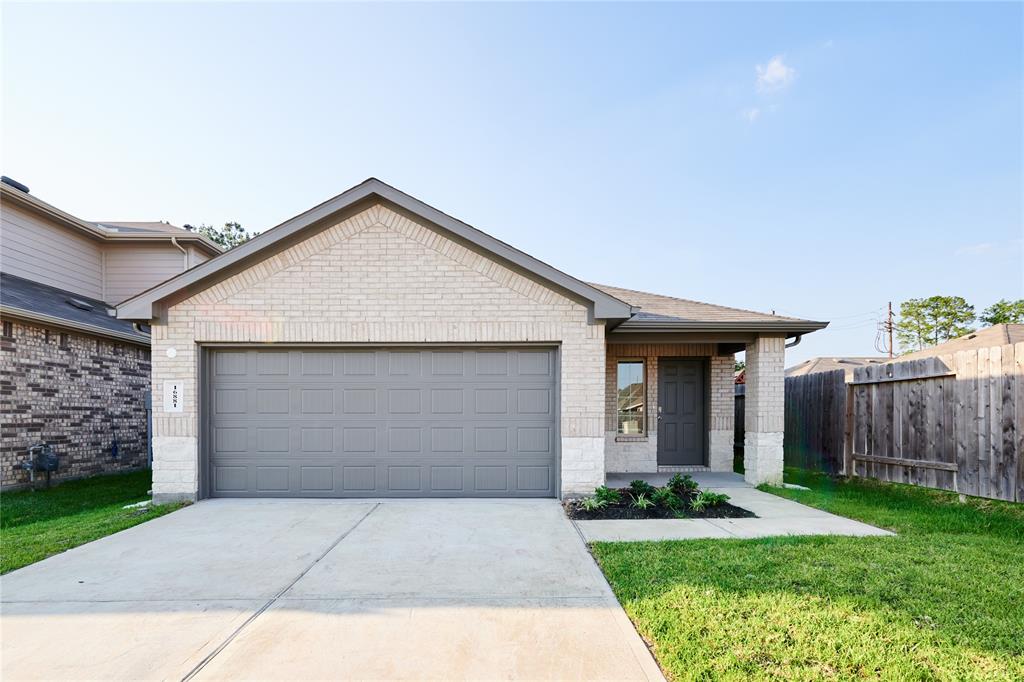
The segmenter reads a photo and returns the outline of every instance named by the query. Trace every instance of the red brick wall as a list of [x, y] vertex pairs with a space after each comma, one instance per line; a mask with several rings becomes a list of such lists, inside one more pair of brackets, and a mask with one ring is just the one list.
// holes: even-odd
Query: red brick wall
[[[150, 383], [150, 350], [146, 347], [5, 319], [0, 337], [0, 485], [7, 487], [28, 483], [28, 473], [18, 466], [27, 459], [27, 447], [41, 441], [50, 443], [60, 457], [60, 467], [53, 480], [76, 478], [102, 473], [141, 468], [147, 464], [146, 398]], [[111, 446], [116, 437], [119, 453], [116, 459], [111, 456]]]

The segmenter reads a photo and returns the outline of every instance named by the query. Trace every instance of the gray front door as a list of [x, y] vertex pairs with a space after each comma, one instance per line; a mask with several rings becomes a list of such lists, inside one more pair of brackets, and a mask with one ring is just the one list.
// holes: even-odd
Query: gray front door
[[209, 352], [207, 407], [208, 492], [214, 497], [481, 497], [550, 497], [556, 495], [556, 356], [550, 349], [441, 349], [395, 348], [370, 350], [336, 349], [220, 349]]
[[658, 359], [658, 428], [657, 459], [658, 465], [702, 465], [706, 463], [705, 450], [705, 427], [704, 364], [702, 360], [684, 359]]

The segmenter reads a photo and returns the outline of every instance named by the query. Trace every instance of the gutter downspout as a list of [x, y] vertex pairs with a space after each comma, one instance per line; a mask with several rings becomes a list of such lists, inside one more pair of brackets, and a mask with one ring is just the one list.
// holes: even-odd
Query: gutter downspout
[[189, 269], [189, 258], [187, 250], [179, 244], [175, 236], [171, 236], [170, 239], [171, 243], [179, 250], [183, 253], [183, 271]]
[[791, 348], [797, 346], [801, 342], [803, 334], [799, 334], [794, 337], [793, 341], [784, 345], [785, 348]]

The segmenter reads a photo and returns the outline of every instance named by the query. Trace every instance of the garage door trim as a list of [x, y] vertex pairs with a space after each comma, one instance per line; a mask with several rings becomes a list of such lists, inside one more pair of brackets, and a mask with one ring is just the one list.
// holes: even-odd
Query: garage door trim
[[[212, 498], [213, 459], [212, 454], [213, 420], [211, 411], [213, 383], [211, 370], [213, 353], [217, 351], [232, 350], [246, 351], [255, 350], [314, 350], [333, 351], [352, 350], [373, 351], [397, 349], [414, 349], [423, 351], [464, 349], [475, 350], [488, 350], [544, 349], [552, 351], [553, 364], [554, 396], [554, 494], [556, 498], [561, 496], [561, 464], [562, 460], [561, 387], [562, 381], [560, 343], [550, 342], [456, 343], [324, 344], [248, 344], [215, 342], [198, 344], [198, 384], [196, 388], [199, 436], [198, 441], [199, 476], [198, 485], [198, 499]], [[351, 499], [347, 498], [325, 498], [330, 499]]]

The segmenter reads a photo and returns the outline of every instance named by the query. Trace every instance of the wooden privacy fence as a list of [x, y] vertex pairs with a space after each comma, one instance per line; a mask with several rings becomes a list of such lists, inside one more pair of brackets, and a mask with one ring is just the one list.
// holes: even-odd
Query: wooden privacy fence
[[843, 370], [785, 379], [785, 452], [788, 465], [955, 491], [969, 495], [1024, 502], [1024, 342], [923, 359], [857, 368], [848, 383]]

